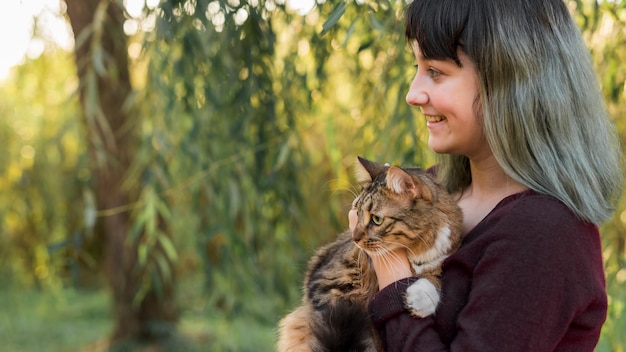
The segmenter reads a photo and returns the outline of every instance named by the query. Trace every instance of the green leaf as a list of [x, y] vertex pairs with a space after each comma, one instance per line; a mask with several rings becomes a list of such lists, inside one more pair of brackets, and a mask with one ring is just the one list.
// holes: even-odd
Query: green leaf
[[351, 36], [354, 32], [355, 28], [355, 25], [357, 21], [357, 19], [354, 19], [348, 29], [344, 39], [341, 44], [341, 46], [345, 46], [347, 42]]
[[148, 253], [148, 245], [146, 244], [140, 244], [138, 247], [138, 264], [140, 268], [142, 268], [146, 265], [147, 261]]
[[166, 234], [162, 233], [158, 236], [158, 241], [159, 241], [169, 260], [173, 262], [177, 260], [178, 259], [177, 252], [176, 248], [171, 240]]
[[323, 28], [321, 34], [322, 35], [326, 34], [338, 21], [343, 15], [345, 12], [347, 6], [346, 2], [340, 2], [333, 10], [326, 21], [325, 22], [322, 27]]
[[373, 28], [377, 31], [385, 33], [385, 28], [383, 24], [376, 18], [375, 14], [370, 14], [368, 17]]
[[371, 40], [369, 40], [365, 42], [360, 45], [357, 51], [359, 53], [369, 48], [373, 45], [374, 41], [370, 39]]
[[101, 46], [95, 46], [95, 48], [93, 48], [93, 52], [92, 57], [93, 66], [98, 75], [102, 77], [107, 75], [107, 71], [105, 67], [103, 55], [103, 50]]
[[132, 305], [135, 309], [139, 307], [146, 296], [150, 291], [151, 287], [151, 286], [146, 279], [142, 280], [141, 285], [138, 291], [133, 298], [132, 303]]
[[[155, 260], [161, 273], [161, 278], [162, 276], [163, 281], [170, 281], [172, 277], [171, 269], [171, 265], [167, 258], [160, 253], [155, 253]], [[154, 278], [153, 282], [160, 290], [162, 287], [162, 282], [157, 274]]]
[[273, 168], [275, 172], [277, 170], [278, 170], [283, 167], [289, 156], [291, 149], [290, 140], [288, 140], [281, 146], [277, 160]]

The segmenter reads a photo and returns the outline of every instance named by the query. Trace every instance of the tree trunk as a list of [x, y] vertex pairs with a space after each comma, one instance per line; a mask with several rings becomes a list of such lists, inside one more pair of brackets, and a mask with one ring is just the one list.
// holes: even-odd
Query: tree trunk
[[[113, 342], [132, 340], [154, 340], [172, 332], [176, 317], [171, 281], [158, 293], [151, 287], [146, 295], [142, 295], [139, 303], [134, 302], [141, 287], [143, 274], [137, 264], [137, 240], [134, 244], [128, 237], [132, 222], [131, 206], [137, 200], [140, 185], [139, 181], [130, 187], [123, 184], [134, 157], [138, 142], [135, 117], [125, 105], [131, 91], [127, 52], [127, 38], [123, 31], [124, 16], [121, 1], [109, 0], [66, 0], [67, 11], [76, 41], [75, 58], [80, 85], [79, 93], [87, 134], [93, 181], [100, 216], [97, 228], [101, 230], [105, 270], [112, 290], [115, 322], [112, 337]], [[170, 328], [163, 329], [163, 323], [171, 324]]]

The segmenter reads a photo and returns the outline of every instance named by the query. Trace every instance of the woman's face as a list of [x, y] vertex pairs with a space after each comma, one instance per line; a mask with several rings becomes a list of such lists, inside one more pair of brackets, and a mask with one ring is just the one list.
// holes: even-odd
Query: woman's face
[[413, 49], [417, 64], [417, 72], [413, 80], [406, 98], [408, 105], [419, 106], [425, 118], [429, 133], [428, 146], [437, 153], [464, 155], [472, 159], [491, 155], [475, 105], [478, 95], [478, 87], [475, 67], [466, 54], [459, 49], [458, 56], [462, 66], [460, 67], [452, 60], [428, 60], [423, 57], [416, 42]]

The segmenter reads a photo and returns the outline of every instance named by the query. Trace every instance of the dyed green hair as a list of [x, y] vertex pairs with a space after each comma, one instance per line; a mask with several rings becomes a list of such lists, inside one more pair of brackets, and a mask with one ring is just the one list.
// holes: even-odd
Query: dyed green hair
[[[578, 29], [562, 0], [416, 0], [408, 6], [406, 14], [406, 37], [411, 42], [417, 41], [421, 52], [427, 59], [451, 59], [461, 66], [456, 49], [464, 50], [476, 67], [479, 85], [479, 93], [475, 108], [481, 117], [487, 140], [496, 159], [507, 174], [515, 180], [533, 190], [559, 199], [583, 219], [598, 224], [609, 218], [619, 197], [623, 183], [620, 146], [616, 131], [606, 110], [590, 56]], [[439, 170], [443, 184], [451, 191], [460, 191], [471, 183], [468, 157], [456, 155], [444, 155]]]

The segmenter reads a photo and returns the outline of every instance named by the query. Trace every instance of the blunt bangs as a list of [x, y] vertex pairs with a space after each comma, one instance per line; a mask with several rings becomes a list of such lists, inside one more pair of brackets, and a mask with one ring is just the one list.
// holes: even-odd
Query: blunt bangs
[[406, 15], [405, 36], [409, 43], [417, 42], [420, 50], [426, 59], [438, 60], [453, 59], [460, 67], [460, 61], [457, 54], [457, 48], [463, 46], [463, 35], [468, 17], [469, 9], [469, 1], [465, 0], [414, 0], [407, 8]]

